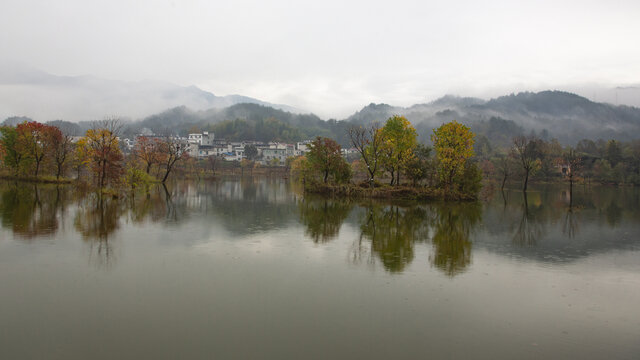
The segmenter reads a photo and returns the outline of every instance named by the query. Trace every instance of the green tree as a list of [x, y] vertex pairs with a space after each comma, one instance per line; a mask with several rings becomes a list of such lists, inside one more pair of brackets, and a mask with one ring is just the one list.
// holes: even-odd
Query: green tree
[[474, 155], [473, 145], [474, 143], [474, 135], [467, 126], [461, 124], [454, 120], [454, 121], [444, 124], [438, 128], [434, 129], [431, 138], [435, 148], [438, 161], [438, 175], [445, 188], [445, 192], [449, 192], [454, 184], [454, 180], [464, 172], [466, 161]]
[[415, 186], [420, 182], [429, 177], [433, 172], [433, 165], [431, 159], [431, 148], [422, 144], [417, 144], [416, 148], [413, 151], [413, 155], [407, 163], [405, 171], [407, 176], [412, 180], [413, 187]]
[[478, 166], [475, 162], [469, 161], [465, 163], [464, 170], [461, 174], [459, 174], [456, 180], [456, 184], [458, 184], [461, 192], [465, 195], [475, 198], [479, 192], [482, 186], [482, 172]]
[[406, 170], [407, 166], [414, 154], [413, 151], [417, 144], [417, 132], [406, 118], [402, 116], [395, 115], [387, 120], [384, 127], [379, 130], [382, 134], [383, 141], [382, 146], [382, 165], [391, 174], [391, 185], [399, 185], [400, 181], [400, 172]]
[[21, 164], [25, 161], [26, 156], [24, 152], [19, 149], [18, 138], [18, 134], [15, 127], [4, 126], [0, 128], [0, 152], [4, 165], [13, 169], [16, 176], [19, 173]]
[[299, 156], [290, 160], [290, 158], [286, 159], [290, 162], [289, 169], [290, 167], [290, 173], [293, 179], [299, 181], [300, 181], [304, 186], [311, 176], [311, 171], [308, 160], [305, 156]]
[[343, 173], [346, 171], [350, 171], [350, 166], [344, 159], [341, 154], [341, 147], [333, 139], [318, 137], [310, 144], [310, 150], [307, 154], [306, 157], [310, 167], [312, 169], [320, 174], [324, 183], [327, 183], [331, 174], [336, 182], [340, 181], [344, 182], [350, 180], [350, 175]]
[[606, 160], [610, 163], [613, 168], [622, 160], [622, 151], [618, 142], [614, 140], [609, 140], [606, 146], [606, 152], [605, 156]]

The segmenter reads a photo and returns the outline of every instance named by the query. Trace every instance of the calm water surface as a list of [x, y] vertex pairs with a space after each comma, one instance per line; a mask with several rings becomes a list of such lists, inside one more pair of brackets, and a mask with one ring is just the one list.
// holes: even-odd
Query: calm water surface
[[640, 359], [640, 191], [631, 189], [577, 187], [571, 204], [565, 187], [539, 187], [524, 197], [519, 191], [499, 192], [487, 201], [476, 204], [353, 202], [300, 197], [284, 180], [250, 179], [194, 183], [180, 182], [128, 200], [99, 199], [70, 187], [0, 183], [0, 359], [194, 359], [247, 358], [292, 359], [363, 358], [594, 359]]

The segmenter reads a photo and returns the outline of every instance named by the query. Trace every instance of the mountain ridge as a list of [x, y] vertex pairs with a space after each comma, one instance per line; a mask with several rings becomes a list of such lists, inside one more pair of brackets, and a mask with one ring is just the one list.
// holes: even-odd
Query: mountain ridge
[[[428, 143], [433, 129], [448, 121], [457, 120], [470, 126], [476, 133], [504, 146], [513, 135], [534, 132], [542, 136], [555, 138], [564, 143], [574, 143], [582, 139], [615, 138], [621, 140], [640, 138], [640, 109], [632, 106], [595, 102], [571, 92], [552, 90], [512, 93], [487, 100], [448, 94], [429, 102], [415, 104], [405, 107], [381, 103], [370, 103], [342, 120], [324, 120], [314, 114], [292, 111], [290, 106], [272, 104], [241, 95], [218, 96], [194, 86], [181, 86], [159, 81], [124, 82], [116, 80], [106, 80], [89, 75], [75, 76], [58, 76], [35, 70], [11, 71], [0, 69], [0, 96], [6, 83], [22, 83], [26, 97], [30, 92], [29, 83], [41, 84], [49, 82], [54, 90], [63, 87], [77, 88], [77, 83], [84, 90], [77, 95], [85, 101], [81, 106], [73, 102], [64, 104], [78, 111], [88, 108], [91, 113], [100, 108], [91, 101], [93, 93], [105, 94], [102, 88], [109, 87], [113, 97], [110, 101], [125, 107], [150, 91], [153, 108], [163, 107], [159, 110], [149, 111], [127, 121], [128, 134], [132, 134], [145, 128], [155, 132], [170, 132], [184, 134], [191, 129], [214, 130], [234, 139], [244, 136], [269, 138], [259, 133], [269, 127], [275, 138], [291, 141], [320, 135], [334, 137], [343, 145], [349, 145], [345, 129], [352, 124], [364, 125], [376, 122], [382, 123], [392, 115], [405, 115], [417, 130], [421, 141]], [[76, 120], [77, 126], [64, 125], [75, 133], [81, 132], [89, 126], [89, 122], [61, 116], [49, 116], [50, 119]], [[45, 101], [37, 107], [46, 113], [49, 103]], [[166, 97], [172, 105], [166, 107], [167, 101], [153, 102], [159, 98]], [[21, 112], [9, 114], [26, 116]], [[54, 96], [49, 102], [60, 100]], [[12, 122], [22, 119], [14, 116]]]
[[239, 103], [254, 103], [296, 113], [306, 112], [288, 105], [271, 103], [250, 97], [236, 94], [218, 96], [194, 85], [182, 86], [168, 82], [152, 80], [128, 81], [105, 79], [91, 75], [68, 76], [51, 74], [34, 68], [15, 65], [0, 68], [0, 116], [7, 117], [18, 114], [41, 119], [65, 119], [75, 121], [90, 120], [103, 117], [108, 113], [130, 118], [139, 118], [174, 107], [183, 105], [196, 110], [204, 110], [212, 108], [223, 108]]

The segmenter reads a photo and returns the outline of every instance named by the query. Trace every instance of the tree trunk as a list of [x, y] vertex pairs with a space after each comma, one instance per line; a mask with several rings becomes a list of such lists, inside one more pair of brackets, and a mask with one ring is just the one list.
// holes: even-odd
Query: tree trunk
[[505, 184], [507, 179], [507, 175], [505, 172], [501, 186], [501, 191], [504, 190]]
[[570, 189], [569, 193], [570, 201], [570, 208], [572, 208], [572, 201], [573, 195], [572, 197], [573, 181], [573, 177], [571, 173], [569, 177], [570, 183]]
[[529, 173], [529, 169], [526, 169], [525, 172], [525, 177], [523, 189], [523, 192], [525, 192], [527, 191], [528, 181]]
[[106, 160], [102, 160], [102, 170], [100, 180], [100, 188], [103, 188], [104, 186], [105, 181], [106, 177]]
[[162, 180], [162, 183], [165, 183], [172, 169], [173, 163], [169, 162], [168, 164], [167, 162], [166, 172]]
[[56, 179], [59, 179], [62, 171], [62, 165], [61, 163], [57, 163], [57, 170]]
[[370, 188], [374, 188], [374, 176], [373, 172], [369, 171], [370, 176], [369, 180]]
[[146, 169], [146, 173], [149, 174], [150, 174], [151, 165], [152, 165], [151, 163], [147, 163]]

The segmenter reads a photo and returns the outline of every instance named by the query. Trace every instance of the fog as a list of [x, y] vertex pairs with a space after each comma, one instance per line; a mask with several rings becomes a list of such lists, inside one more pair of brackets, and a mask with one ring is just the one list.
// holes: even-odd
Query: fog
[[[527, 1], [463, 1], [453, 2], [397, 1], [392, 3], [379, 1], [245, 1], [223, 2], [195, 1], [81, 1], [5, 0], [0, 3], [0, 60], [32, 67], [55, 75], [72, 76], [90, 75], [100, 79], [130, 83], [170, 83], [185, 87], [192, 85], [217, 95], [240, 94], [272, 103], [285, 104], [329, 118], [343, 118], [370, 102], [404, 106], [431, 101], [447, 93], [488, 98], [517, 91], [550, 89], [571, 90], [594, 100], [616, 102], [610, 89], [640, 85], [640, 48], [629, 41], [640, 36], [640, 4], [636, 1]], [[108, 114], [136, 117], [173, 102], [155, 103], [156, 88], [146, 101], [135, 97], [146, 92], [94, 93], [85, 89], [51, 88], [44, 89], [42, 85], [11, 82], [5, 79], [0, 85], [2, 100], [0, 116], [27, 115], [43, 120], [60, 117], [73, 118], [101, 117]], [[618, 95], [618, 103], [640, 105], [639, 97]], [[583, 84], [595, 84], [601, 90], [582, 89]], [[58, 107], [75, 109], [73, 115]]]

